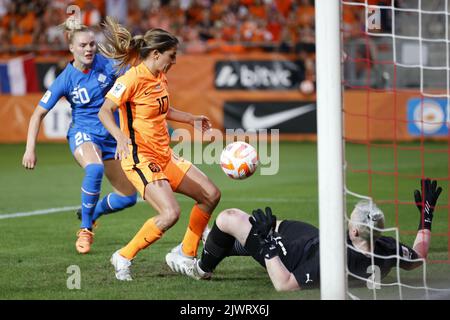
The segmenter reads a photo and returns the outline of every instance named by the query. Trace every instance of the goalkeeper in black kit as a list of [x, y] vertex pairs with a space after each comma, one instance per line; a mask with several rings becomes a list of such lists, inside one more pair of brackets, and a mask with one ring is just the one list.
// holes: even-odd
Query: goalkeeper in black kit
[[[319, 244], [319, 229], [304, 222], [288, 220], [277, 220], [268, 206], [264, 212], [260, 209], [254, 210], [251, 216], [240, 209], [226, 209], [219, 214], [208, 236], [200, 259], [196, 259], [177, 271], [196, 279], [210, 279], [215, 268], [226, 256], [251, 256], [265, 268], [274, 286], [277, 291], [286, 291], [318, 287], [320, 283]], [[367, 272], [372, 263], [371, 251], [375, 252], [374, 262], [380, 269], [382, 279], [397, 265], [397, 251], [400, 256], [400, 268], [409, 270], [419, 267], [427, 256], [430, 243], [433, 212], [442, 188], [437, 186], [437, 182], [425, 178], [421, 183], [421, 190], [414, 190], [415, 203], [420, 213], [418, 232], [412, 248], [391, 237], [382, 236], [378, 230], [384, 228], [384, 214], [375, 204], [366, 200], [359, 201], [352, 212], [348, 225], [347, 244], [347, 261], [349, 271], [358, 277], [366, 279], [373, 275]], [[371, 229], [375, 245], [371, 245]]]

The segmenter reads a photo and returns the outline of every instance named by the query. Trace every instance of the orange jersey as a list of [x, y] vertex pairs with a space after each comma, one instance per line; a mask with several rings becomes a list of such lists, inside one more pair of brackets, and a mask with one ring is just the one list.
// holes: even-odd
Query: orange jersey
[[120, 110], [120, 125], [121, 129], [131, 140], [132, 144], [130, 147], [131, 155], [122, 161], [123, 168], [130, 168], [142, 161], [149, 161], [157, 163], [163, 167], [166, 165], [171, 158], [171, 150], [169, 146], [170, 139], [167, 128], [166, 117], [169, 106], [168, 84], [165, 76], [161, 71], [156, 78], [143, 63], [140, 63], [138, 66], [130, 68], [126, 73], [118, 78], [106, 97], [119, 106]]

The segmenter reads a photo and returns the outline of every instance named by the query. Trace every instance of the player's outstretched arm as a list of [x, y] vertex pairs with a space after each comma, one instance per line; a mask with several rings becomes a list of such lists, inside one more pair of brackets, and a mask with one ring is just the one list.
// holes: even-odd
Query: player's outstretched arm
[[442, 191], [441, 187], [437, 185], [437, 181], [432, 181], [429, 179], [423, 179], [420, 181], [421, 185], [421, 190], [414, 190], [414, 196], [415, 202], [420, 214], [419, 219], [418, 231], [413, 248], [416, 251], [420, 258], [426, 258], [428, 254], [431, 236], [431, 228], [433, 217], [433, 213], [439, 196]]
[[168, 120], [189, 124], [196, 128], [201, 129], [203, 133], [204, 132], [212, 128], [211, 123], [208, 117], [201, 115], [197, 116], [193, 115], [190, 113], [181, 111], [176, 109], [172, 107], [170, 107], [166, 118]]
[[114, 117], [114, 113], [118, 107], [114, 102], [107, 98], [106, 98], [98, 114], [98, 116], [103, 125], [117, 141], [116, 153], [115, 158], [118, 159], [123, 159], [128, 157], [129, 153], [128, 145], [132, 143], [129, 138], [122, 132], [119, 126], [118, 126]]
[[22, 161], [22, 165], [27, 169], [34, 169], [37, 163], [37, 159], [35, 150], [36, 146], [36, 143], [42, 121], [46, 115], [50, 111], [38, 105], [34, 111], [30, 119], [29, 124], [27, 136], [26, 150], [25, 150]]

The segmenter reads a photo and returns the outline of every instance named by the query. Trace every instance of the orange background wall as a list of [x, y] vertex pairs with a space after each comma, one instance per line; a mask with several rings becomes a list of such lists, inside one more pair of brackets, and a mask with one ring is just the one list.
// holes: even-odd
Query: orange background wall
[[[256, 90], [252, 91], [236, 90], [215, 90], [214, 85], [214, 68], [216, 60], [235, 60], [282, 59], [286, 59], [286, 56], [270, 54], [255, 54], [242, 56], [218, 55], [185, 55], [179, 57], [177, 63], [168, 75], [172, 106], [196, 114], [204, 114], [210, 118], [215, 128], [223, 129], [223, 105], [226, 100], [273, 101], [315, 101], [315, 95], [304, 96], [299, 90], [282, 91]], [[344, 118], [345, 138], [352, 140], [409, 140], [414, 139], [407, 133], [407, 119], [406, 114], [407, 100], [412, 97], [419, 97], [418, 92], [377, 93], [362, 91], [346, 91], [343, 98], [344, 106]], [[42, 94], [31, 94], [19, 97], [6, 95], [0, 95], [0, 142], [25, 142], [29, 119]], [[315, 139], [315, 135], [307, 135], [292, 134], [281, 136], [287, 139], [311, 140]], [[57, 139], [46, 137], [42, 128], [39, 135], [39, 141], [65, 141], [64, 137]], [[191, 130], [189, 126], [171, 123], [174, 128], [182, 127]]]

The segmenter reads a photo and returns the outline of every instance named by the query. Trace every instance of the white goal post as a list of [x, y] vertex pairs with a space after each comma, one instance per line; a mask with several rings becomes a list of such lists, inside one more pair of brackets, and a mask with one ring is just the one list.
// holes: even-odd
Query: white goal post
[[[320, 255], [320, 289], [321, 299], [330, 300], [358, 299], [367, 297], [367, 293], [372, 293], [373, 300], [384, 296], [402, 299], [412, 297], [421, 299], [448, 298], [450, 294], [445, 268], [448, 264], [448, 252], [434, 251], [436, 257], [444, 255], [446, 260], [434, 259], [429, 267], [426, 259], [414, 259], [422, 262], [422, 271], [418, 270], [415, 278], [402, 277], [400, 273], [400, 260], [415, 261], [405, 258], [400, 250], [400, 236], [398, 220], [395, 227], [377, 230], [385, 232], [394, 232], [397, 245], [397, 255], [383, 256], [371, 251], [372, 266], [376, 268], [375, 259], [396, 259], [396, 271], [383, 281], [374, 274], [366, 280], [368, 292], [348, 286], [354, 279], [365, 280], [347, 268], [346, 224], [348, 217], [346, 213], [346, 196], [350, 195], [360, 199], [375, 199], [388, 203], [393, 202], [411, 206], [415, 204], [398, 197], [398, 189], [387, 199], [376, 195], [371, 180], [367, 197], [346, 187], [346, 172], [352, 164], [345, 159], [344, 146], [343, 79], [346, 87], [352, 90], [381, 93], [406, 92], [409, 100], [390, 103], [385, 101], [378, 113], [388, 112], [390, 108], [407, 110], [410, 114], [400, 116], [396, 113], [390, 121], [397, 130], [392, 137], [388, 135], [379, 139], [392, 139], [395, 150], [403, 150], [398, 142], [409, 142], [409, 138], [421, 139], [419, 164], [422, 170], [421, 176], [430, 174], [424, 158], [430, 159], [436, 149], [425, 147], [424, 143], [429, 137], [434, 138], [444, 135], [445, 141], [449, 136], [450, 103], [449, 17], [450, 9], [448, 0], [412, 0], [374, 5], [368, 0], [315, 0], [316, 53], [318, 180]], [[382, 176], [393, 173], [408, 180], [416, 180], [417, 174], [400, 170], [397, 161], [399, 152], [395, 154], [395, 168], [370, 174]], [[435, 102], [441, 112], [428, 116], [425, 100]], [[356, 72], [355, 65], [363, 60], [367, 72]], [[370, 148], [370, 141], [379, 137], [368, 132], [364, 141]], [[431, 282], [426, 275], [431, 265], [436, 272]], [[367, 99], [365, 118], [370, 119], [369, 108], [371, 101]], [[439, 179], [443, 182], [449, 179], [444, 170]], [[433, 235], [448, 237], [448, 229]], [[422, 102], [416, 105], [405, 102], [418, 99]], [[407, 135], [398, 137], [398, 132], [405, 132], [408, 124]], [[396, 206], [395, 219], [399, 218], [399, 210]], [[342, 60], [345, 51], [347, 56], [344, 66]], [[434, 171], [437, 164], [429, 161]], [[376, 290], [385, 289], [382, 296]], [[448, 148], [444, 148], [444, 153], [449, 154]], [[362, 46], [364, 53], [358, 52]], [[445, 162], [441, 167], [446, 170]], [[343, 17], [350, 17], [347, 22]]]
[[340, 0], [315, 0], [316, 48], [317, 102], [317, 127], [319, 214], [320, 260], [321, 300], [346, 299], [346, 278], [344, 210], [343, 144], [342, 125], [342, 106], [341, 55], [340, 8]]

